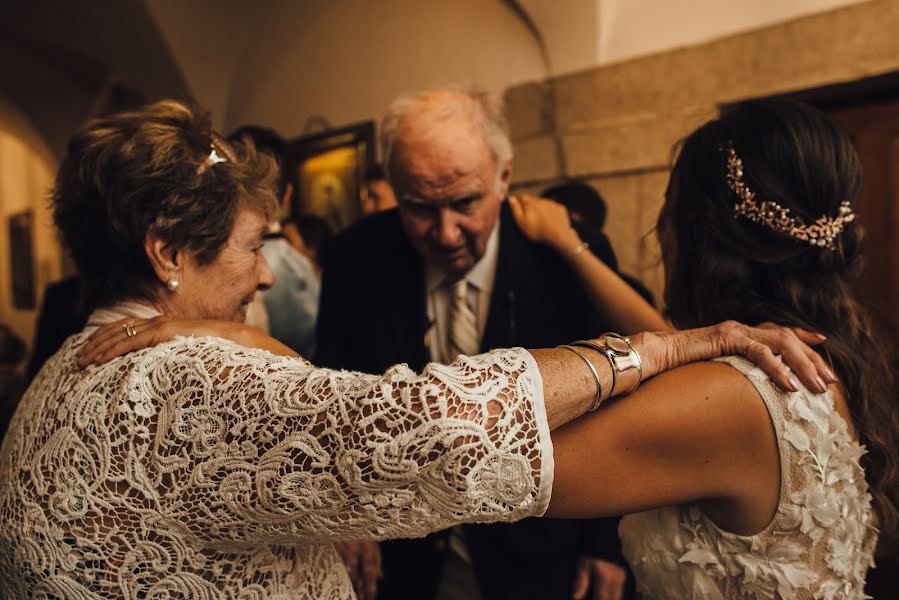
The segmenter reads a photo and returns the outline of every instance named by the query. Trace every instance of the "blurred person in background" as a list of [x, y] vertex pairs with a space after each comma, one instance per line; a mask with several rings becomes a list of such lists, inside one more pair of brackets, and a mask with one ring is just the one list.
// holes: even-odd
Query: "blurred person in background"
[[297, 250], [311, 261], [316, 270], [317, 275], [321, 278], [321, 270], [330, 244], [335, 234], [330, 224], [322, 217], [315, 215], [302, 215], [287, 219], [282, 225], [284, 235]]
[[363, 214], [368, 215], [394, 208], [397, 206], [397, 200], [393, 189], [388, 180], [383, 165], [379, 163], [375, 163], [366, 170], [363, 179]]
[[10, 420], [17, 406], [20, 396], [24, 390], [25, 381], [19, 370], [19, 365], [25, 357], [26, 347], [24, 342], [6, 324], [0, 324], [0, 441], [2, 441]]

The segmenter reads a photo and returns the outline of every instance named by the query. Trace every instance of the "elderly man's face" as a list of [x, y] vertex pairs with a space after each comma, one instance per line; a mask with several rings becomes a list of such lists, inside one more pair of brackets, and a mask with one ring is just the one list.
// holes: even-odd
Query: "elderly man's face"
[[450, 275], [459, 276], [467, 272], [484, 254], [489, 236], [497, 220], [510, 175], [510, 165], [497, 165], [488, 147], [472, 124], [456, 119], [402, 131], [395, 142], [389, 166], [404, 229], [411, 243], [427, 262]]

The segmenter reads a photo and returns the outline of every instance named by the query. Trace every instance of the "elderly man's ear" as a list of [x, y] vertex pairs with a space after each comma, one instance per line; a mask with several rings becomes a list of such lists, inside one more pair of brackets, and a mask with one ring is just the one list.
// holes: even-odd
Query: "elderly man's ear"
[[159, 237], [152, 229], [146, 234], [144, 244], [145, 252], [152, 267], [158, 279], [165, 285], [171, 287], [171, 282], [180, 280], [183, 271], [185, 252], [177, 250], [169, 243]]
[[501, 197], [505, 198], [508, 195], [511, 181], [512, 160], [510, 158], [502, 168], [500, 177], [501, 183]]

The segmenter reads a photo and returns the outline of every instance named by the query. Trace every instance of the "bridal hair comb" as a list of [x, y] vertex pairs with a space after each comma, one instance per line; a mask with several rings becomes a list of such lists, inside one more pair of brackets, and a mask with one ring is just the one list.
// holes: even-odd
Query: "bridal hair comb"
[[234, 159], [232, 153], [225, 143], [218, 135], [213, 133], [210, 142], [210, 153], [200, 164], [197, 169], [197, 175], [201, 174], [211, 167], [218, 163], [227, 162]]
[[775, 232], [784, 234], [813, 246], [824, 247], [830, 250], [835, 250], [834, 240], [844, 229], [847, 224], [855, 220], [856, 215], [852, 210], [848, 201], [843, 201], [840, 206], [838, 216], [832, 218], [825, 214], [820, 217], [811, 225], [807, 225], [795, 217], [791, 216], [790, 210], [772, 201], [757, 201], [754, 193], [743, 180], [743, 164], [730, 141], [720, 145], [721, 151], [725, 153], [727, 161], [726, 181], [729, 187], [741, 201], [734, 206], [734, 215], [760, 224]]

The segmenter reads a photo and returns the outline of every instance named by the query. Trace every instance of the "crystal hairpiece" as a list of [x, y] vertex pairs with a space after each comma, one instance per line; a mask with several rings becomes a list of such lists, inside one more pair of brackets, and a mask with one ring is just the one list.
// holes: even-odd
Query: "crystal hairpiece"
[[825, 214], [820, 217], [811, 225], [807, 225], [795, 217], [791, 216], [790, 210], [772, 201], [757, 201], [754, 193], [743, 180], [743, 164], [730, 141], [721, 145], [721, 150], [726, 154], [727, 162], [726, 180], [729, 187], [741, 201], [734, 206], [734, 215], [760, 224], [775, 232], [781, 233], [814, 246], [825, 247], [831, 250], [835, 249], [834, 240], [855, 217], [848, 201], [843, 201], [840, 206], [838, 217], [832, 218]]
[[208, 169], [218, 163], [227, 162], [231, 158], [230, 153], [216, 134], [213, 134], [210, 144], [210, 153], [197, 168], [197, 174], [200, 175]]

